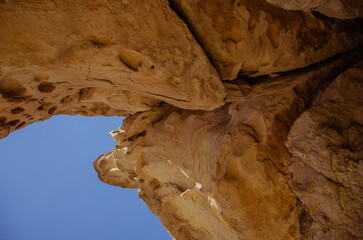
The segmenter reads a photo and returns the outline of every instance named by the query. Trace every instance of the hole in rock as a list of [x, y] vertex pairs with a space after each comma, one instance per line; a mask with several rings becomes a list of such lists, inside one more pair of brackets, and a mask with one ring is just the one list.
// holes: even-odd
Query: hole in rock
[[21, 107], [17, 107], [13, 109], [12, 108], [11, 113], [16, 114], [23, 112], [25, 110]]
[[171, 239], [158, 218], [154, 216], [143, 201], [137, 197], [137, 190], [124, 189], [102, 183], [98, 178], [92, 163], [100, 155], [112, 150], [115, 143], [107, 133], [116, 129], [122, 124], [122, 118], [112, 117], [88, 117], [57, 115], [46, 121], [33, 124], [12, 133], [6, 138], [0, 140], [1, 163], [0, 174], [0, 240], [22, 240], [26, 239], [49, 240], [74, 240], [125, 239], [129, 240], [146, 239]]
[[56, 86], [54, 86], [54, 84], [50, 82], [43, 82], [38, 85], [38, 90], [43, 93], [49, 93], [55, 90]]

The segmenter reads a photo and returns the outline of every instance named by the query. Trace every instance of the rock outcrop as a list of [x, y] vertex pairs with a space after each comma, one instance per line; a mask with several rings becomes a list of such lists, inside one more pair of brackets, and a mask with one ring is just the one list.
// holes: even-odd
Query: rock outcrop
[[[305, 171], [301, 169], [300, 176], [294, 170], [294, 165], [290, 166], [289, 152], [284, 144], [292, 124], [311, 103], [311, 98], [319, 92], [319, 87], [329, 83], [361, 54], [359, 51], [311, 68], [294, 72], [282, 77], [255, 84], [247, 95], [214, 111], [191, 111], [177, 109], [166, 104], [154, 109], [127, 118], [120, 129], [111, 133], [118, 144], [114, 150], [100, 157], [94, 164], [102, 181], [117, 186], [140, 189], [139, 195], [147, 204], [154, 214], [159, 216], [162, 222], [173, 236], [183, 239], [300, 239], [305, 232], [301, 232], [301, 211], [305, 209], [305, 201], [296, 197], [294, 190], [295, 178], [303, 179]], [[350, 188], [354, 188], [359, 180], [359, 169], [354, 169], [351, 174], [355, 181], [347, 187], [346, 198], [354, 201], [357, 206], [352, 206], [351, 215], [355, 211], [362, 212], [362, 202], [357, 199], [358, 192], [353, 197], [348, 194]], [[319, 197], [320, 191], [313, 192], [314, 205], [324, 204], [324, 199]], [[351, 107], [359, 106], [359, 96], [352, 96]], [[355, 84], [362, 86], [362, 76], [356, 75]], [[320, 212], [311, 211], [312, 218], [319, 217]], [[326, 207], [332, 211], [336, 210], [332, 203]], [[359, 163], [359, 153], [356, 153], [355, 164]], [[345, 215], [344, 208], [338, 209], [340, 214]], [[358, 227], [360, 221], [355, 217], [354, 221]], [[361, 147], [362, 141], [353, 144]], [[361, 89], [357, 87], [355, 93], [359, 93]], [[346, 177], [345, 171], [340, 173]], [[353, 134], [352, 139], [358, 140]], [[345, 223], [351, 222], [344, 218]], [[168, 169], [167, 175], [163, 172]], [[340, 234], [345, 232], [337, 230]], [[359, 131], [354, 133], [359, 136]], [[305, 184], [310, 183], [305, 179]]]
[[338, 54], [358, 47], [362, 41], [360, 34], [352, 34], [362, 30], [361, 22], [355, 21], [328, 20], [323, 16], [316, 16], [300, 11], [287, 11], [261, 0], [228, 1], [220, 0], [172, 0], [174, 7], [186, 21], [198, 41], [203, 47], [221, 76], [222, 80], [233, 80], [239, 75], [254, 77], [267, 74], [282, 72], [307, 66]]
[[352, 19], [360, 16], [361, 4], [354, 1], [294, 1], [295, 5], [289, 5], [289, 1], [261, 0], [228, 1], [216, 0], [106, 1], [18, 1], [0, 1], [0, 132], [0, 137], [5, 137], [11, 132], [34, 122], [46, 119], [55, 114], [125, 116], [123, 127], [110, 133], [117, 143], [114, 150], [99, 157], [93, 164], [103, 182], [125, 188], [139, 188], [139, 196], [160, 219], [172, 236], [177, 239], [361, 239], [363, 230], [362, 102], [363, 84], [362, 19]]
[[287, 144], [289, 150], [292, 154], [290, 161], [289, 170], [292, 177], [291, 181], [294, 191], [302, 202], [307, 208], [314, 218], [313, 234], [326, 235], [326, 239], [363, 239], [362, 227], [363, 211], [362, 205], [363, 201], [363, 164], [362, 160], [363, 154], [363, 120], [362, 116], [363, 108], [363, 61], [337, 77], [329, 87], [319, 95], [311, 107], [300, 116], [294, 124], [289, 133]]
[[316, 11], [321, 13], [329, 17], [344, 19], [351, 19], [359, 17], [362, 18], [363, 16], [363, 2], [359, 0], [296, 0], [292, 1], [286, 0], [266, 0], [270, 3], [288, 10], [300, 10], [308, 12], [312, 11]]
[[167, 1], [119, 1], [94, 0], [70, 2], [60, 1], [40, 1], [36, 3], [25, 1], [12, 1], [8, 3], [0, 3], [0, 63], [1, 67], [0, 71], [1, 115], [6, 114], [6, 128], [11, 131], [37, 121], [46, 119], [55, 114], [110, 115], [127, 115], [146, 110], [153, 106], [157, 106], [161, 101], [186, 109], [202, 109], [211, 110], [224, 104], [225, 91], [216, 71], [209, 62], [203, 51], [185, 25], [169, 7]]

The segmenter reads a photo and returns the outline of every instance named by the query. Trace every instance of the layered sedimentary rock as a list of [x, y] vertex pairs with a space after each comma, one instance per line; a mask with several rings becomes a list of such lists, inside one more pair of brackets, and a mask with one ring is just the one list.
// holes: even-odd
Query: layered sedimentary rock
[[289, 133], [287, 145], [292, 155], [289, 168], [292, 177], [291, 181], [294, 191], [314, 217], [314, 233], [318, 235], [325, 235], [327, 239], [363, 239], [362, 227], [363, 211], [362, 205], [363, 201], [363, 164], [362, 160], [363, 154], [363, 100], [362, 96], [363, 90], [363, 61], [337, 77], [329, 87], [318, 96], [311, 108], [304, 112], [294, 124]]
[[350, 19], [359, 17], [363, 17], [363, 2], [359, 0], [329, 0], [331, 1], [323, 0], [296, 0], [292, 1], [288, 0], [266, 0], [270, 3], [288, 10], [300, 10], [308, 12], [313, 11], [317, 11], [327, 16], [336, 18], [345, 19]]
[[11, 131], [37, 121], [46, 119], [55, 114], [110, 115], [126, 115], [146, 110], [162, 101], [187, 109], [212, 109], [224, 104], [225, 91], [216, 72], [186, 26], [168, 6], [167, 1], [100, 1], [60, 1], [41, 1], [37, 2], [21, 1], [12, 1], [8, 3], [0, 3], [0, 62], [1, 68], [0, 73], [1, 113], [6, 115], [7, 128]]
[[235, 1], [213, 0], [172, 0], [173, 6], [185, 20], [204, 49], [223, 80], [234, 80], [238, 75], [257, 76], [266, 74], [282, 72], [307, 66], [346, 51], [353, 49], [361, 44], [362, 40], [360, 34], [352, 34], [363, 30], [360, 21], [343, 21], [335, 19], [330, 21], [323, 16], [313, 16], [312, 14], [299, 11], [287, 11], [270, 4], [262, 0], [247, 0]]
[[[290, 167], [289, 153], [284, 144], [291, 126], [297, 117], [310, 105], [311, 98], [318, 93], [319, 87], [330, 82], [356, 59], [350, 54], [341, 58], [307, 70], [294, 72], [286, 76], [255, 84], [247, 95], [214, 111], [207, 112], [182, 110], [166, 105], [135, 115], [125, 120], [122, 128], [111, 133], [118, 144], [114, 150], [100, 157], [94, 164], [102, 181], [117, 186], [140, 189], [139, 195], [147, 204], [154, 214], [159, 216], [162, 222], [173, 236], [182, 239], [299, 239], [306, 236], [315, 237], [321, 236], [321, 232], [309, 232], [314, 220], [308, 222], [308, 231], [303, 228], [305, 215], [301, 214], [305, 208], [304, 199], [299, 200], [290, 187], [291, 177], [300, 179]], [[362, 202], [342, 192], [343, 196], [356, 202], [355, 210], [362, 212]], [[317, 188], [313, 196], [314, 204], [324, 204], [324, 199], [319, 199], [320, 193]], [[308, 206], [309, 213], [317, 222], [320, 212], [311, 211]], [[359, 170], [355, 170], [352, 176], [359, 182]], [[362, 76], [354, 80], [362, 86]], [[356, 217], [353, 221], [341, 220], [359, 225]], [[345, 209], [335, 209], [340, 214], [344, 214]], [[325, 208], [333, 210], [333, 202]], [[345, 231], [337, 230], [343, 237]], [[352, 55], [361, 55], [360, 51]], [[347, 189], [355, 187], [351, 184]], [[359, 237], [356, 232], [352, 236]], [[361, 140], [357, 145], [361, 147]]]
[[[286, 5], [288, 1], [224, 1], [220, 0], [120, 1], [19, 1], [1, 1], [0, 8], [0, 138], [33, 122], [47, 119], [55, 114], [125, 116], [123, 127], [111, 133], [117, 144], [114, 150], [99, 157], [94, 163], [100, 179], [106, 183], [125, 188], [139, 188], [139, 195], [175, 239], [361, 239], [363, 206], [362, 197], [362, 98], [363, 84], [362, 19], [340, 20], [327, 17], [356, 18], [347, 9], [361, 9], [353, 0], [350, 5], [345, 1], [317, 1], [313, 7], [308, 1], [296, 1], [294, 6]], [[333, 6], [331, 14], [325, 12]], [[312, 9], [321, 13], [309, 13]]]

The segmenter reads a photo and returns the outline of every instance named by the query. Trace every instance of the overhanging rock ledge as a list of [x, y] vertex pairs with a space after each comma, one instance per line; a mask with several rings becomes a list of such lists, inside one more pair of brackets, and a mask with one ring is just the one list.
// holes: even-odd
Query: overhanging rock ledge
[[29, 124], [47, 119], [56, 114], [95, 116], [125, 116], [123, 126], [111, 133], [117, 144], [113, 150], [99, 157], [93, 164], [103, 182], [125, 188], [139, 188], [139, 195], [175, 239], [363, 239], [363, 136], [363, 49], [362, 4], [358, 1], [334, 0], [309, 1], [255, 0], [225, 1], [221, 0], [119, 1], [101, 0], [89, 1], [35, 1], [0, 1], [0, 126], [0, 138]]

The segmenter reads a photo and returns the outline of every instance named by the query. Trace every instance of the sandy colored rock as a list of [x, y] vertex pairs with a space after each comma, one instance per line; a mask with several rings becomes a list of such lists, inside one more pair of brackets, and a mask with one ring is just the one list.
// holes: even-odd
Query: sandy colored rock
[[294, 124], [289, 133], [287, 145], [292, 155], [289, 168], [292, 178], [292, 185], [295, 192], [302, 202], [306, 206], [316, 223], [312, 228], [310, 234], [321, 239], [363, 239], [362, 231], [363, 205], [363, 141], [362, 132], [363, 120], [362, 116], [363, 108], [362, 94], [363, 90], [363, 62], [357, 65], [340, 75], [319, 96], [314, 102], [312, 107], [303, 113]]
[[[137, 4], [128, 1], [108, 3], [100, 1], [81, 1], [69, 3], [62, 1], [55, 2], [41, 1], [36, 4], [25, 1], [15, 1], [0, 4], [0, 32], [3, 37], [0, 40], [0, 93], [1, 113], [5, 115], [9, 131], [23, 127], [31, 123], [47, 119], [54, 114], [124, 116], [149, 109], [163, 101], [188, 109], [214, 109], [224, 103], [225, 91], [216, 72], [209, 63], [207, 58], [184, 24], [168, 6], [166, 1], [151, 2], [143, 0]], [[5, 114], [20, 105], [25, 110], [20, 114]], [[18, 120], [22, 125], [11, 124]]]
[[[139, 195], [175, 239], [258, 239], [358, 239], [362, 238], [362, 86], [363, 67], [362, 58], [362, 19], [342, 20], [330, 18], [321, 14], [343, 18], [351, 18], [360, 5], [352, 0], [347, 6], [345, 0], [323, 1], [290, 1], [268, 0], [285, 8], [295, 8], [303, 11], [286, 10], [262, 0], [223, 1], [219, 0], [97, 1], [35, 1], [16, 0], [0, 2], [0, 138], [31, 123], [47, 119], [56, 114], [95, 116], [126, 116], [122, 127], [110, 133], [117, 143], [115, 149], [99, 157], [93, 164], [102, 182], [125, 188], [139, 188]], [[313, 8], [321, 13], [309, 13]]]
[[186, 22], [191, 29], [198, 41], [203, 47], [223, 80], [233, 80], [239, 75], [256, 76], [285, 71], [304, 67], [331, 57], [339, 53], [351, 50], [362, 44], [362, 20], [350, 21], [343, 21], [310, 14], [299, 11], [288, 11], [270, 4], [263, 0], [243, 0], [239, 1], [209, 0], [172, 0], [173, 7]]
[[[311, 103], [310, 99], [318, 92], [319, 86], [329, 83], [341, 72], [360, 57], [361, 52], [344, 55], [333, 61], [271, 80], [267, 79], [253, 86], [248, 94], [217, 110], [209, 112], [180, 110], [166, 104], [127, 118], [120, 129], [111, 133], [118, 145], [113, 151], [99, 157], [94, 164], [101, 180], [107, 183], [128, 188], [140, 188], [139, 196], [144, 200], [155, 215], [159, 216], [163, 224], [175, 239], [300, 239], [303, 235], [304, 208], [290, 187], [289, 158], [290, 154], [284, 145], [291, 126], [295, 120]], [[346, 224], [355, 222], [345, 219]]]
[[344, 19], [363, 18], [363, 2], [359, 0], [296, 0], [292, 1], [288, 0], [265, 0], [268, 2], [275, 5], [283, 8], [287, 10], [300, 10], [308, 12], [311, 11], [316, 11], [321, 13], [329, 17]]
[[[22, 116], [15, 116], [19, 120], [27, 124], [51, 117], [46, 113], [53, 106], [57, 107], [57, 114], [108, 115], [126, 115], [146, 110], [162, 101], [187, 109], [214, 109], [224, 104], [225, 90], [216, 72], [186, 26], [168, 6], [167, 1], [124, 1], [110, 2], [102, 0], [94, 1], [75, 1], [71, 2], [59, 1], [44, 1], [32, 2], [20, 0], [0, 3], [0, 72], [1, 112], [4, 113], [20, 105], [25, 109]], [[11, 115], [6, 118], [12, 122]]]

